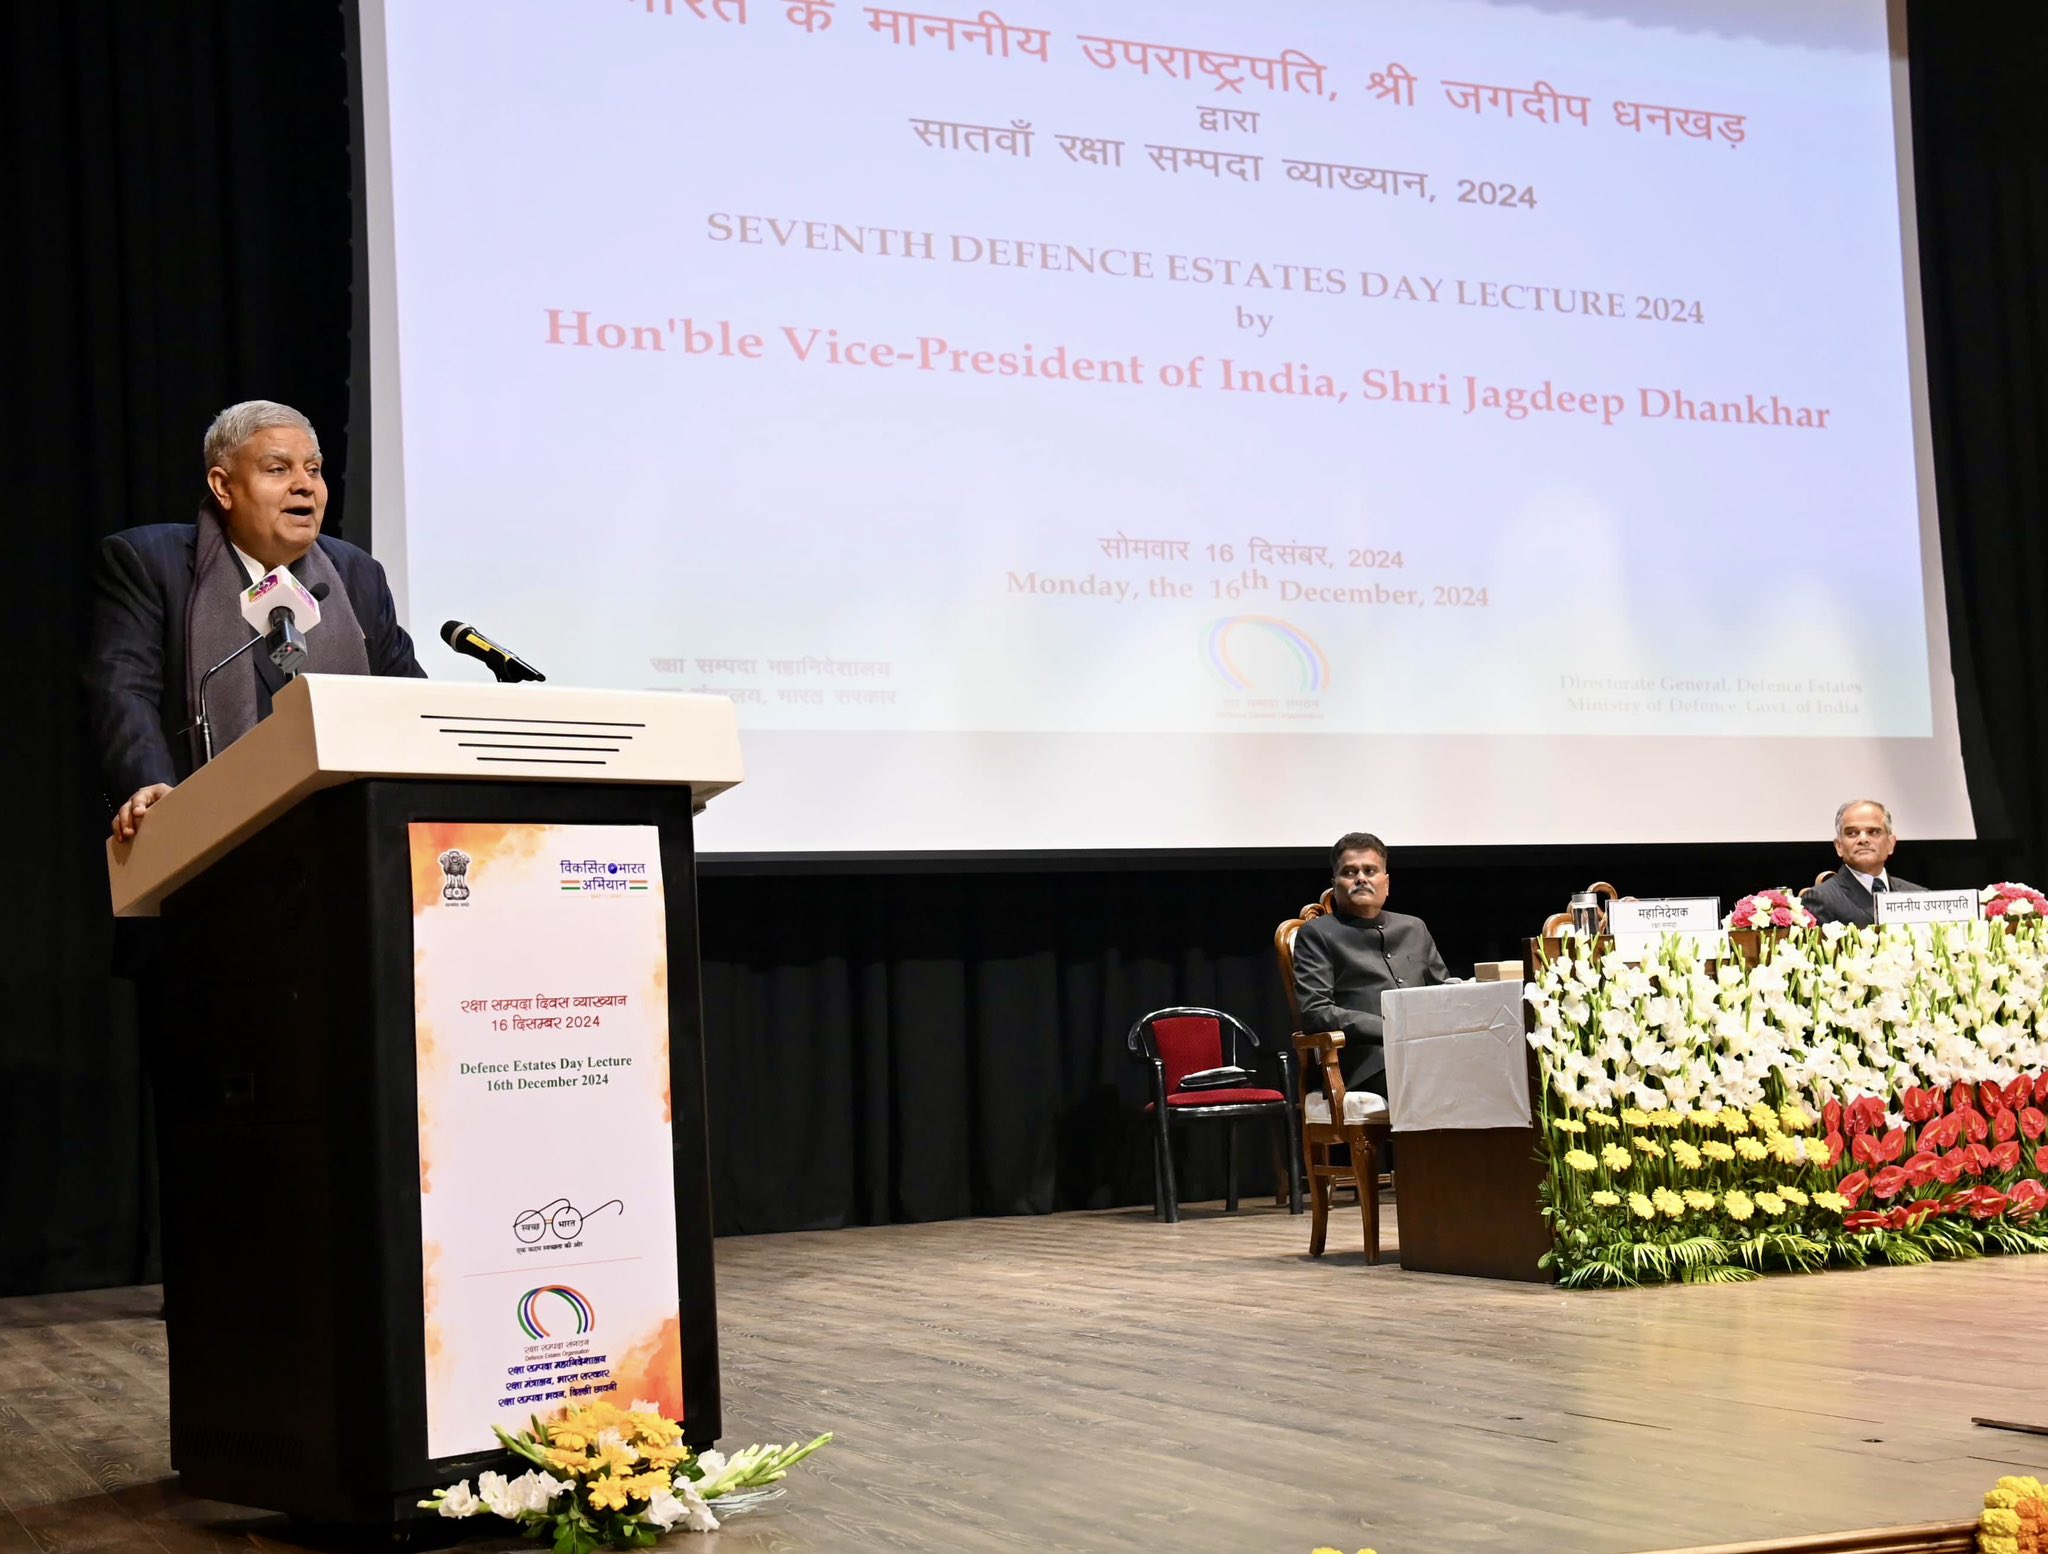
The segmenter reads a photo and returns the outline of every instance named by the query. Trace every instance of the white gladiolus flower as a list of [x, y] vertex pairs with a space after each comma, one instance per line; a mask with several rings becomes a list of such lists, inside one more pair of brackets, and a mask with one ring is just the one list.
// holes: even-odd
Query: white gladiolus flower
[[458, 1519], [480, 1514], [487, 1508], [471, 1490], [469, 1482], [466, 1478], [443, 1492], [438, 1508], [439, 1515], [445, 1518]]

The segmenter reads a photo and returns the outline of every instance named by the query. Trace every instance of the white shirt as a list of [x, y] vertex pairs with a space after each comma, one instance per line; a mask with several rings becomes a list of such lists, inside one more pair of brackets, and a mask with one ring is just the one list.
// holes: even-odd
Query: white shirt
[[247, 587], [259, 581], [271, 570], [263, 565], [230, 541], [231, 548], [245, 570]]
[[1887, 871], [1882, 871], [1876, 876], [1867, 875], [1850, 866], [1849, 871], [1862, 885], [1868, 893], [1874, 894], [1873, 880], [1884, 880], [1886, 891], [1890, 890]]

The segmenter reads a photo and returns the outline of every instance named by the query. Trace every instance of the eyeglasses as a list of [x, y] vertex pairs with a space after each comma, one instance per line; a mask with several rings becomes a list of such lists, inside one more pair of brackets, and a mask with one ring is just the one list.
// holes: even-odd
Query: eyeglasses
[[545, 1238], [551, 1231], [558, 1239], [569, 1240], [579, 1234], [588, 1219], [615, 1207], [623, 1214], [623, 1200], [614, 1199], [602, 1204], [587, 1215], [578, 1209], [566, 1198], [560, 1198], [538, 1209], [523, 1211], [513, 1222], [513, 1232], [521, 1242], [532, 1244]]

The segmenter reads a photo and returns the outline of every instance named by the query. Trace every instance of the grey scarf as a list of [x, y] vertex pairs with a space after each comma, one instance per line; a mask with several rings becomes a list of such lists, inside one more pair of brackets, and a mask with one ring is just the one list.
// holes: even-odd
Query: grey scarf
[[[194, 576], [187, 602], [185, 630], [188, 710], [191, 722], [192, 764], [195, 769], [205, 758], [198, 730], [200, 681], [205, 672], [255, 635], [240, 613], [240, 594], [251, 584], [217, 515], [207, 506], [198, 514]], [[307, 634], [302, 672], [368, 675], [371, 671], [365, 637], [337, 568], [317, 543], [289, 569], [308, 589], [325, 582], [329, 591], [321, 602], [319, 626]], [[259, 715], [259, 685], [281, 690], [284, 678], [258, 647], [215, 676], [207, 692], [216, 754], [254, 727]]]

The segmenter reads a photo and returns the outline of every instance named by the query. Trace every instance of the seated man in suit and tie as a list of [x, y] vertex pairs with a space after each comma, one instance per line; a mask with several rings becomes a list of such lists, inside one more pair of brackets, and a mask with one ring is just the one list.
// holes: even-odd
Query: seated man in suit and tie
[[1391, 988], [1437, 985], [1447, 981], [1447, 967], [1423, 919], [1385, 910], [1390, 879], [1386, 845], [1370, 833], [1348, 833], [1333, 846], [1333, 913], [1316, 917], [1300, 928], [1293, 949], [1297, 998], [1303, 1032], [1344, 1032], [1345, 1079], [1351, 1089], [1385, 1091], [1384, 1031], [1380, 997]]
[[1896, 844], [1891, 814], [1886, 806], [1876, 800], [1863, 799], [1846, 802], [1836, 812], [1834, 847], [1843, 866], [1803, 895], [1804, 904], [1822, 924], [1837, 922], [1855, 926], [1869, 926], [1875, 921], [1875, 896], [1887, 892], [1918, 893], [1926, 888], [1888, 873], [1887, 864]]
[[[423, 677], [381, 566], [363, 550], [321, 532], [328, 498], [319, 445], [310, 421], [294, 408], [268, 401], [247, 401], [220, 412], [204, 439], [206, 495], [194, 523], [149, 525], [105, 538], [97, 555], [91, 644], [85, 675], [88, 714], [107, 792], [117, 804], [111, 830], [120, 841], [133, 838], [148, 809], [202, 760], [196, 729], [200, 676], [252, 636], [240, 612], [240, 593], [272, 569], [284, 567], [324, 601], [320, 623], [308, 634], [305, 671]], [[271, 695], [285, 684], [282, 672], [257, 650], [217, 676], [210, 690], [214, 750], [222, 749], [269, 713]]]

